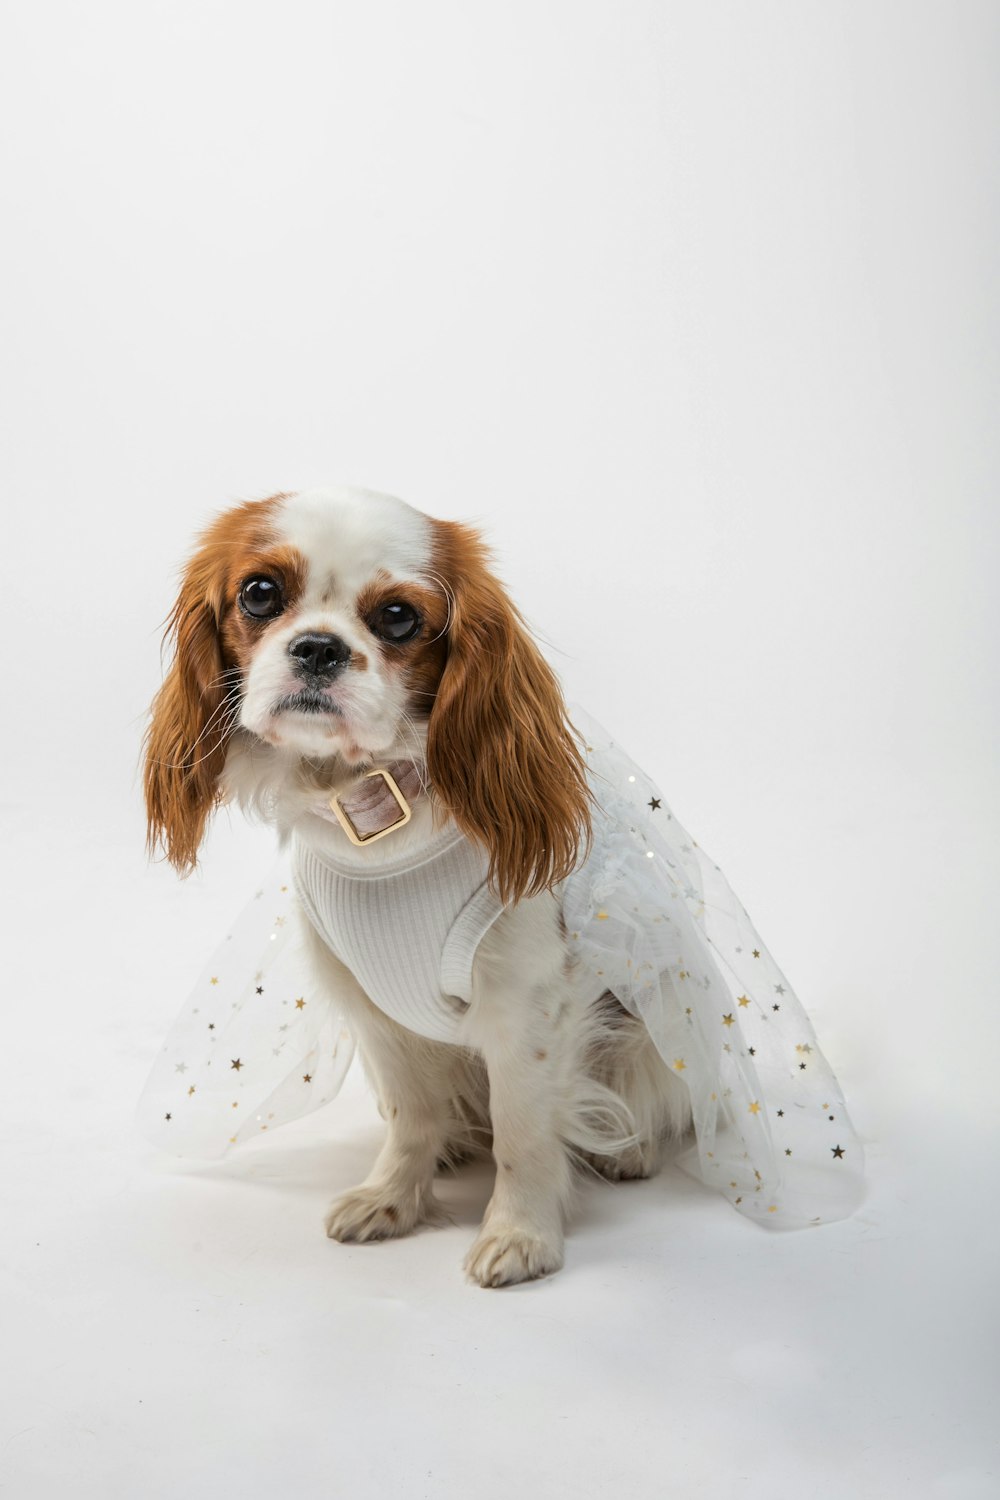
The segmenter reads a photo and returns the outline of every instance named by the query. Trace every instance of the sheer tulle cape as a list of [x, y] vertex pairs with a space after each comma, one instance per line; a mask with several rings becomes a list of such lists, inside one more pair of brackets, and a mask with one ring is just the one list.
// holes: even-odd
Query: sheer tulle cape
[[[563, 884], [561, 894], [570, 943], [596, 994], [605, 988], [645, 1024], [664, 1062], [688, 1086], [693, 1116], [693, 1142], [678, 1159], [685, 1170], [726, 1196], [739, 1212], [769, 1227], [799, 1227], [844, 1218], [863, 1195], [863, 1154], [832, 1070], [823, 1056], [808, 1017], [720, 870], [677, 822], [658, 787], [580, 705], [570, 705], [570, 716], [583, 738], [596, 803], [592, 855]], [[341, 1086], [354, 1050], [350, 1033], [327, 995], [317, 992], [304, 961], [300, 913], [285, 860], [279, 862], [216, 950], [167, 1037], [139, 1103], [139, 1126], [156, 1145], [180, 1155], [215, 1157], [331, 1100]]]
[[804, 1009], [721, 872], [674, 817], [659, 788], [585, 710], [573, 704], [570, 716], [585, 738], [589, 778], [598, 803], [592, 856], [565, 884], [564, 913], [571, 941], [583, 965], [631, 1012], [644, 1021], [663, 1060], [687, 1083], [692, 1109], [695, 1142], [678, 1160], [685, 1170], [724, 1194], [740, 1212], [770, 1227], [800, 1227], [848, 1216], [863, 1196], [863, 1152], [847, 1114], [843, 1096]]
[[172, 1027], [155, 1062], [139, 1103], [137, 1120], [142, 1133], [161, 1149], [183, 1156], [218, 1158], [239, 1144], [259, 1136], [330, 1101], [337, 1095], [354, 1054], [354, 1040], [327, 994], [317, 991], [303, 949], [305, 919], [293, 890], [289, 861], [282, 857], [254, 893], [210, 959]]

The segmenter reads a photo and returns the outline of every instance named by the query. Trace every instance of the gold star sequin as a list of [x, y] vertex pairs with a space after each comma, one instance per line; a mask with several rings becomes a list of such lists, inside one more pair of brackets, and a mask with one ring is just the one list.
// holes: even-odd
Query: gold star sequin
[[844, 1149], [839, 1146], [831, 1148], [833, 1157], [836, 1159], [842, 1159], [845, 1154]]
[[759, 1112], [761, 1107], [759, 1101], [754, 1100], [750, 1104], [747, 1111], [756, 1116]]
[[300, 1010], [306, 1007], [306, 1003], [305, 999], [300, 997], [296, 999], [295, 1004], [296, 1009]]
[[686, 1064], [683, 1058], [676, 1058], [673, 1063], [674, 1069], [679, 1072], [685, 1070]]
[[303, 1081], [307, 1083], [311, 1083], [312, 1079], [312, 1075], [307, 1073], [307, 1074], [303, 1075]]
[[188, 1097], [192, 1096], [196, 1091], [195, 1085], [191, 1085], [188, 1089]]
[[738, 1003], [739, 1007], [744, 1008], [748, 1007], [751, 1004], [748, 996], [744, 995], [738, 998]]
[[231, 1060], [231, 1069], [238, 1071], [242, 1068], [242, 1061], [238, 1058]]
[[754, 949], [752, 951], [752, 956], [756, 959], [760, 958], [760, 950]]
[[219, 982], [218, 976], [212, 976], [210, 979], [210, 984], [214, 986], [218, 984]]
[[732, 1026], [735, 1022], [735, 1019], [731, 1012], [723, 1015], [722, 1022], [727, 1028]]
[[595, 914], [597, 920], [608, 920], [608, 913], [602, 909]]

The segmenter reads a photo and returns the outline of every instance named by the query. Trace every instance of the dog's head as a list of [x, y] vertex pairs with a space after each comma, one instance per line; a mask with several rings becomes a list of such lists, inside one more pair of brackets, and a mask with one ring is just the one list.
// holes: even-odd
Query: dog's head
[[241, 793], [252, 801], [254, 778], [339, 787], [374, 764], [401, 757], [425, 760], [433, 797], [490, 856], [489, 880], [505, 902], [547, 889], [570, 873], [590, 835], [589, 796], [582, 759], [557, 680], [530, 637], [522, 618], [489, 566], [489, 555], [478, 533], [465, 525], [434, 519], [393, 498], [357, 489], [315, 490], [240, 505], [216, 517], [187, 566], [168, 624], [175, 655], [153, 707], [146, 743], [145, 781], [150, 847], [162, 844], [178, 870], [192, 869], [212, 808], [233, 791], [236, 760]]

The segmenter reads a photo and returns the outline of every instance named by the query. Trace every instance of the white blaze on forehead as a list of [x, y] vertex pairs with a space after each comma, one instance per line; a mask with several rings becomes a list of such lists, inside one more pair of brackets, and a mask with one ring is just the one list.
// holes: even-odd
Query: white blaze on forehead
[[380, 569], [397, 578], [420, 578], [430, 562], [432, 535], [428, 518], [401, 500], [377, 492], [351, 487], [333, 487], [308, 490], [291, 496], [283, 502], [276, 519], [281, 541], [298, 550], [307, 565], [305, 594], [299, 605], [315, 606], [326, 596], [339, 605], [349, 604]]

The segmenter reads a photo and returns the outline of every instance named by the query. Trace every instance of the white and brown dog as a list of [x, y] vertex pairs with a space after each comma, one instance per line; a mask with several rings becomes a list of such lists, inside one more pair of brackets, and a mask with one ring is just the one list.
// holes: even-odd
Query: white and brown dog
[[[584, 1160], [610, 1178], [645, 1176], [657, 1169], [663, 1140], [687, 1127], [686, 1090], [660, 1059], [643, 1024], [581, 977], [569, 947], [560, 904], [560, 886], [587, 856], [592, 802], [580, 746], [557, 681], [497, 577], [478, 533], [462, 524], [434, 519], [393, 498], [357, 489], [323, 489], [240, 504], [211, 523], [188, 564], [169, 624], [176, 653], [153, 707], [144, 767], [150, 838], [183, 873], [192, 868], [212, 809], [230, 799], [269, 818], [294, 845], [315, 975], [349, 1020], [387, 1124], [387, 1139], [367, 1180], [335, 1201], [325, 1223], [331, 1238], [358, 1241], [401, 1235], [441, 1216], [431, 1187], [439, 1164], [491, 1145], [497, 1168], [495, 1190], [465, 1267], [481, 1286], [495, 1286], [544, 1275], [562, 1265], [564, 1223], [577, 1165]], [[445, 993], [432, 960], [460, 912], [468, 976]], [[340, 910], [324, 910], [324, 879], [350, 895]], [[363, 887], [372, 916], [353, 899]]]

